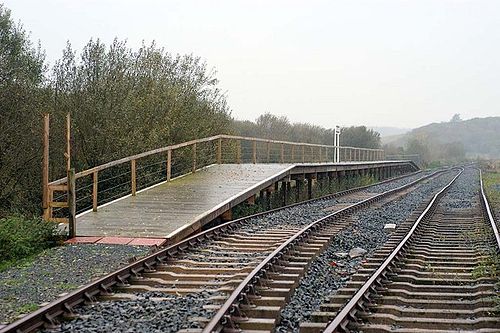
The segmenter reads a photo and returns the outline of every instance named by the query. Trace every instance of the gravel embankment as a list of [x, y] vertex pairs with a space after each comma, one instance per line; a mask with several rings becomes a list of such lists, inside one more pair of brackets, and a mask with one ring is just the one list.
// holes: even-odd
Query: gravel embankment
[[90, 244], [81, 244], [77, 245], [67, 245], [49, 249], [36, 256], [32, 262], [0, 272], [0, 323], [12, 322], [18, 314], [34, 311], [39, 304], [51, 301], [57, 298], [59, 294], [73, 290], [77, 287], [114, 270], [127, 263], [129, 258], [136, 256], [142, 256], [148, 253], [149, 248], [145, 247], [118, 245]]
[[[298, 332], [299, 322], [307, 320], [312, 312], [317, 311], [322, 303], [337, 290], [347, 284], [351, 275], [355, 273], [364, 257], [351, 259], [343, 254], [348, 252], [356, 246], [366, 250], [368, 257], [375, 250], [383, 245], [389, 236], [383, 229], [385, 224], [390, 223], [400, 224], [425, 200], [429, 200], [438, 190], [452, 179], [452, 174], [448, 173], [431, 182], [421, 184], [418, 188], [399, 200], [387, 203], [375, 209], [371, 208], [357, 212], [354, 217], [358, 222], [344, 230], [334, 238], [330, 245], [310, 266], [307, 273], [295, 291], [290, 302], [282, 311], [280, 324], [276, 332]], [[324, 295], [323, 299], [317, 295]]]
[[76, 311], [81, 317], [71, 321], [65, 322], [55, 330], [51, 330], [46, 332], [150, 332], [175, 332], [181, 329], [201, 328], [195, 317], [209, 317], [212, 312], [202, 308], [207, 302], [207, 298], [212, 295], [208, 292], [178, 296], [152, 292], [136, 294], [140, 299], [134, 300], [101, 302], [96, 304], [79, 308]]

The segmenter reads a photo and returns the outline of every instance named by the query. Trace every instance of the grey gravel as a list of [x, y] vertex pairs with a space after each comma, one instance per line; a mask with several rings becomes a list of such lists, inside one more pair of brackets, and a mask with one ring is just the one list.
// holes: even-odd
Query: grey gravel
[[[392, 223], [398, 225], [405, 221], [412, 211], [426, 199], [427, 200], [443, 186], [450, 181], [452, 177], [451, 173], [446, 173], [434, 181], [421, 184], [418, 189], [397, 200], [385, 204], [380, 207], [364, 209], [353, 215], [357, 222], [339, 233], [330, 244], [328, 248], [311, 263], [307, 273], [301, 280], [290, 301], [281, 313], [281, 321], [276, 330], [278, 332], [298, 332], [299, 323], [308, 319], [312, 312], [317, 311], [322, 303], [339, 289], [347, 284], [351, 275], [355, 273], [364, 258], [362, 257], [352, 259], [344, 255], [357, 246], [368, 250], [367, 257], [386, 242], [389, 236], [383, 229], [385, 224]], [[324, 295], [323, 299], [317, 295]]]
[[176, 332], [181, 329], [202, 328], [195, 318], [200, 317], [209, 317], [214, 311], [203, 309], [203, 305], [207, 303], [207, 299], [212, 295], [208, 292], [196, 293], [180, 296], [161, 293], [150, 292], [136, 294], [139, 298], [135, 300], [101, 302], [89, 306], [85, 306], [77, 309], [78, 318], [64, 323], [56, 329], [47, 332], [160, 332]]
[[364, 249], [359, 247], [353, 247], [349, 252], [349, 257], [352, 259], [364, 256], [367, 252], [368, 251]]
[[57, 298], [59, 294], [73, 290], [77, 287], [105, 274], [113, 271], [128, 262], [128, 258], [145, 255], [148, 251], [149, 247], [118, 245], [90, 244], [79, 244], [77, 245], [67, 245], [46, 250], [35, 257], [33, 261], [22, 266], [13, 267], [0, 273], [0, 322], [6, 323], [14, 320], [19, 313], [33, 311], [37, 304], [51, 301]]

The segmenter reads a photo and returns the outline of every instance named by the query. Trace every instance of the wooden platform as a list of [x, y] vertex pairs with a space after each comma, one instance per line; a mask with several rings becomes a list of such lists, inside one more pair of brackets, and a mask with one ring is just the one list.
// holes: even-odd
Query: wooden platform
[[128, 196], [116, 201], [98, 208], [97, 212], [86, 212], [77, 216], [76, 232], [78, 236], [115, 236], [141, 238], [165, 238], [175, 241], [199, 229], [203, 224], [207, 223], [260, 190], [270, 186], [280, 179], [289, 174], [294, 165], [280, 164], [223, 164], [215, 165], [169, 182], [162, 183], [140, 192], [135, 196]]
[[106, 241], [131, 244], [142, 243], [148, 244], [152, 242], [158, 245], [164, 240], [171, 243], [182, 239], [200, 230], [203, 226], [260, 191], [287, 177], [302, 180], [307, 175], [314, 176], [320, 173], [324, 174], [329, 172], [367, 170], [371, 168], [394, 167], [411, 164], [415, 170], [419, 168], [410, 161], [373, 161], [366, 162], [316, 163], [294, 164], [217, 164], [179, 178], [171, 180], [138, 192], [136, 196], [128, 196], [102, 206], [96, 212], [88, 211], [77, 216], [75, 242], [83, 242], [95, 240], [102, 243]]

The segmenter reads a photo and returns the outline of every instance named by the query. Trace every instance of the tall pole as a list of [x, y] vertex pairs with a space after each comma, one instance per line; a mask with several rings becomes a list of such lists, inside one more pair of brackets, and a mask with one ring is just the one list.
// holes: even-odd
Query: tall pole
[[70, 114], [68, 113], [66, 117], [66, 150], [65, 154], [66, 162], [66, 170], [68, 173], [71, 168], [71, 125]]
[[333, 145], [334, 149], [333, 158], [333, 162], [336, 163], [337, 161], [337, 152], [336, 148], [337, 144], [337, 136], [336, 127], [334, 127], [333, 130]]
[[336, 155], [336, 161], [334, 162], [339, 163], [340, 161], [340, 128], [341, 127], [337, 126], [335, 128], [335, 143], [336, 149], [335, 147]]
[[43, 155], [42, 168], [43, 198], [42, 202], [43, 204], [44, 216], [44, 220], [50, 218], [49, 213], [49, 191], [48, 187], [49, 177], [49, 136], [50, 124], [49, 126], [50, 114], [44, 114], [43, 142]]

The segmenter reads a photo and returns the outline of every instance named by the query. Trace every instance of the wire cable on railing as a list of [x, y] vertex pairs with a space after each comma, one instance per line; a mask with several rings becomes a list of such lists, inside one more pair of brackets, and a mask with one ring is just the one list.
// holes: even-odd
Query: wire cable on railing
[[124, 186], [131, 183], [131, 181], [126, 181], [128, 182], [122, 183], [117, 185], [100, 191], [99, 193], [103, 193], [108, 192], [119, 187]]
[[99, 177], [98, 183], [101, 183], [109, 181], [123, 176], [131, 173], [131, 171], [129, 170], [127, 171], [122, 173], [118, 175], [107, 178], [102, 179], [100, 178]]

